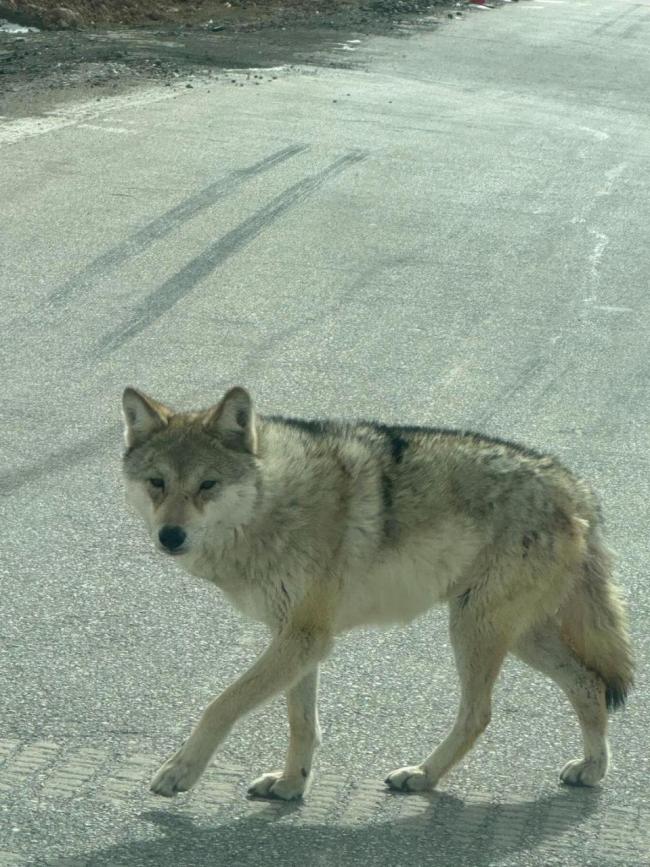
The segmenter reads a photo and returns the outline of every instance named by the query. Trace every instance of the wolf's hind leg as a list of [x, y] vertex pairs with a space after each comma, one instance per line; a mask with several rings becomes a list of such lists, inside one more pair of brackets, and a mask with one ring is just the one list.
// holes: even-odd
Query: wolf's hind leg
[[605, 776], [608, 765], [609, 753], [606, 735], [607, 729], [607, 715], [605, 685], [600, 677], [585, 666], [562, 639], [558, 623], [549, 622], [528, 632], [520, 638], [513, 649], [513, 653], [528, 664], [553, 679], [567, 695], [578, 717], [581, 726], [584, 748], [584, 758], [568, 762], [561, 772], [560, 777], [565, 784], [594, 786]]
[[461, 685], [461, 699], [456, 721], [449, 734], [433, 753], [419, 765], [402, 768], [391, 773], [385, 781], [390, 788], [403, 791], [420, 791], [433, 788], [441, 777], [449, 771], [471, 748], [490, 721], [492, 689], [507, 651], [507, 642], [504, 636], [491, 628], [484, 615], [478, 617], [473, 604], [455, 600], [450, 607], [450, 635]]
[[279, 798], [287, 801], [298, 798], [303, 794], [310, 775], [314, 753], [321, 741], [321, 736], [317, 712], [318, 666], [286, 693], [290, 733], [289, 745], [284, 770], [265, 774], [254, 781], [248, 789], [249, 796], [257, 797]]

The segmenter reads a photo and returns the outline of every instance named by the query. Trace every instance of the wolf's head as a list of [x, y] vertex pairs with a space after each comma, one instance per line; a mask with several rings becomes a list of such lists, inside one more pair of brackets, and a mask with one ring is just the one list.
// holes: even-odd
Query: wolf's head
[[123, 465], [127, 488], [127, 500], [144, 519], [158, 549], [166, 554], [180, 556], [198, 552], [207, 537], [218, 544], [220, 535], [225, 539], [232, 529], [243, 525], [251, 518], [257, 497], [256, 424], [251, 398], [243, 388], [237, 387], [230, 390], [218, 404], [205, 411], [178, 413], [133, 388], [126, 388], [123, 397], [126, 447]]

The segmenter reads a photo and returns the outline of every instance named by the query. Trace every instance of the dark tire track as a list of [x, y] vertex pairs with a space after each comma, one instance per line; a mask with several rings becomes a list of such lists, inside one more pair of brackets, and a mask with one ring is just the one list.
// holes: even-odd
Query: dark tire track
[[314, 193], [329, 179], [336, 176], [352, 165], [365, 159], [367, 155], [360, 151], [353, 151], [336, 160], [320, 172], [294, 184], [218, 240], [186, 265], [147, 297], [135, 310], [130, 321], [107, 335], [99, 344], [95, 357], [105, 356], [148, 327], [168, 311], [203, 279], [230, 257], [243, 249], [281, 216]]
[[245, 168], [233, 171], [209, 185], [196, 194], [184, 200], [147, 224], [130, 237], [99, 256], [83, 269], [54, 290], [47, 299], [50, 304], [57, 307], [65, 303], [70, 296], [121, 266], [124, 262], [142, 252], [155, 242], [164, 237], [201, 212], [235, 191], [245, 182], [293, 157], [307, 150], [309, 146], [297, 144], [284, 148]]
[[80, 463], [93, 459], [104, 451], [108, 452], [114, 441], [119, 447], [121, 434], [120, 429], [116, 423], [99, 430], [95, 433], [76, 442], [53, 450], [43, 455], [41, 459], [26, 465], [0, 473], [0, 497], [9, 496], [27, 484], [38, 481], [53, 474], [78, 467]]

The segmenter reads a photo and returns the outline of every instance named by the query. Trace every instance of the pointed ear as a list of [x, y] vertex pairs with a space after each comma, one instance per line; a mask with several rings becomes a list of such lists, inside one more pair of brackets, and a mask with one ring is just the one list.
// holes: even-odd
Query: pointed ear
[[130, 448], [143, 442], [155, 433], [165, 428], [172, 413], [170, 409], [139, 391], [131, 387], [127, 387], [123, 394], [123, 411], [125, 423], [124, 435], [127, 447]]
[[204, 426], [211, 433], [218, 435], [227, 447], [239, 451], [246, 451], [254, 455], [257, 450], [256, 420], [251, 397], [243, 387], [235, 387], [228, 391], [219, 404], [209, 410], [204, 420]]

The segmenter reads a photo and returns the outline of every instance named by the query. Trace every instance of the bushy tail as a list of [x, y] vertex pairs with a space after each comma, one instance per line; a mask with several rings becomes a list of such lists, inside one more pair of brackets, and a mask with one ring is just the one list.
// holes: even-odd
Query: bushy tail
[[596, 530], [591, 530], [583, 572], [560, 611], [563, 636], [586, 666], [597, 673], [605, 681], [607, 707], [612, 710], [623, 706], [634, 683], [633, 677], [634, 663], [628, 632], [626, 611], [618, 589], [612, 580], [612, 555], [603, 543]]

